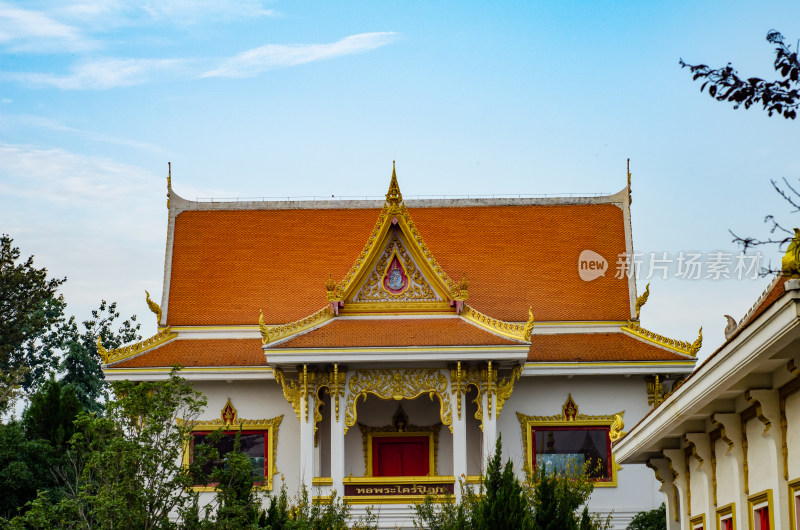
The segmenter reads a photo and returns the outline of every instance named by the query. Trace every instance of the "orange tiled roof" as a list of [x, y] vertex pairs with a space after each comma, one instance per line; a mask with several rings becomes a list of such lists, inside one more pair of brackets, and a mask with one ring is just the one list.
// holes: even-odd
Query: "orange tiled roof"
[[575, 333], [565, 334], [533, 335], [531, 345], [527, 359], [530, 362], [576, 362], [629, 361], [681, 361], [692, 360], [687, 356], [675, 353], [623, 333]]
[[[627, 278], [615, 279], [616, 256], [625, 252], [623, 211], [615, 204], [556, 204], [496, 206], [408, 208], [425, 243], [451, 278], [460, 278], [463, 271], [469, 280], [469, 303], [478, 310], [500, 320], [523, 322], [528, 318], [528, 306], [533, 306], [535, 321], [574, 320], [626, 320], [631, 317]], [[331, 273], [335, 281], [344, 277], [361, 251], [378, 217], [378, 209], [286, 209], [278, 210], [188, 210], [176, 217], [167, 316], [168, 325], [236, 325], [257, 323], [259, 309], [263, 309], [265, 322], [272, 324], [287, 323], [307, 316], [326, 304], [324, 283]], [[586, 248], [605, 256], [610, 269], [606, 276], [584, 283], [578, 275], [578, 255]]]
[[258, 366], [267, 365], [262, 348], [262, 343], [260, 339], [178, 339], [167, 343], [143, 354], [110, 366], [112, 368], [133, 368], [170, 367], [177, 364], [187, 367], [222, 366]]
[[459, 318], [423, 318], [421, 319], [335, 319], [328, 324], [273, 346], [277, 348], [333, 348], [356, 347], [454, 346], [517, 345], [525, 343], [505, 338], [486, 331]]

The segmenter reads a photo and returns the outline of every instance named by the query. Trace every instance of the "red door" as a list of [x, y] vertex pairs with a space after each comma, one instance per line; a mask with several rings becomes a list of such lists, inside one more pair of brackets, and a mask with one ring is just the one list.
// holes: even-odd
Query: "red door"
[[372, 442], [373, 470], [373, 476], [426, 476], [430, 473], [429, 450], [429, 438], [425, 436], [404, 436], [400, 437], [373, 437]]

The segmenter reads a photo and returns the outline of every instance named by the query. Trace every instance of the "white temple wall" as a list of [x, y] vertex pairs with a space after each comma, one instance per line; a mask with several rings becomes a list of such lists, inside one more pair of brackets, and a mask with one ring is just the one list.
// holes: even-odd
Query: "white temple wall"
[[777, 470], [776, 465], [777, 459], [775, 454], [773, 441], [762, 435], [765, 425], [756, 419], [751, 419], [746, 426], [748, 449], [747, 453], [748, 465], [749, 491], [751, 495], [774, 487]]
[[743, 478], [741, 472], [741, 444], [735, 444], [733, 449], [728, 452], [729, 445], [722, 440], [716, 440], [715, 445], [716, 457], [717, 461], [716, 468], [717, 500], [717, 506], [725, 506], [731, 503], [735, 503], [740, 504], [739, 493], [743, 487]]

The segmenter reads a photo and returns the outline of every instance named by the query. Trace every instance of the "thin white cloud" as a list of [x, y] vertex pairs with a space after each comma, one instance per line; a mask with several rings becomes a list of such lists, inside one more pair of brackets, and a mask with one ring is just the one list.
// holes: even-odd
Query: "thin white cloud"
[[361, 53], [385, 46], [396, 39], [397, 34], [393, 32], [376, 32], [351, 35], [333, 43], [325, 44], [310, 44], [282, 45], [270, 44], [246, 51], [224, 61], [216, 68], [204, 73], [199, 77], [215, 77], [238, 78], [252, 77], [271, 69], [293, 66], [336, 57]]
[[168, 22], [174, 25], [188, 25], [207, 20], [217, 21], [270, 16], [276, 16], [277, 12], [264, 6], [264, 0], [95, 0], [63, 3], [53, 11], [66, 18], [95, 26], [101, 24], [106, 27], [112, 26], [135, 25], [152, 22]]
[[98, 142], [134, 148], [165, 155], [166, 151], [163, 147], [144, 142], [114, 136], [87, 130], [79, 129], [65, 125], [57, 121], [40, 116], [21, 114], [17, 115], [7, 114], [0, 116], [0, 131], [7, 130], [19, 131], [24, 128], [40, 129], [76, 136], [92, 142]]
[[42, 12], [16, 7], [0, 1], [0, 44], [15, 52], [71, 52], [87, 50], [94, 47], [94, 43], [84, 36], [77, 28], [63, 23]]
[[108, 58], [79, 64], [72, 69], [70, 73], [65, 75], [31, 72], [7, 73], [1, 75], [4, 79], [40, 86], [50, 86], [65, 90], [79, 90], [92, 89], [101, 90], [118, 87], [131, 86], [148, 82], [158, 73], [172, 75], [185, 64], [185, 60], [175, 59], [128, 59]]

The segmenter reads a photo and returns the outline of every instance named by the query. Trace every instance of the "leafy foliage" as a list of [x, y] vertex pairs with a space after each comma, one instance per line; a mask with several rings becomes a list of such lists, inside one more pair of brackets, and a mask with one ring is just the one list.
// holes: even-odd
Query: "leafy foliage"
[[417, 528], [430, 528], [434, 530], [493, 529], [556, 530], [604, 530], [610, 528], [611, 516], [604, 520], [595, 515], [590, 515], [585, 505], [593, 490], [593, 485], [586, 477], [585, 470], [565, 475], [548, 474], [543, 467], [532, 473], [528, 473], [526, 480], [521, 482], [516, 476], [510, 460], [501, 466], [502, 440], [498, 438], [494, 454], [487, 465], [486, 478], [477, 493], [461, 483], [461, 499], [459, 503], [446, 502], [440, 505], [431, 497], [426, 498], [425, 502], [415, 507], [416, 515], [414, 523]]
[[795, 119], [800, 102], [800, 66], [797, 51], [792, 51], [790, 46], [785, 43], [783, 35], [772, 29], [767, 35], [766, 39], [775, 46], [776, 58], [773, 66], [782, 79], [770, 81], [755, 77], [743, 79], [729, 62], [724, 68], [713, 69], [704, 64], [692, 65], [680, 60], [681, 67], [689, 68], [695, 81], [702, 78], [701, 93], [708, 85], [708, 94], [717, 100], [731, 102], [735, 110], [743, 105], [747, 109], [754, 104], [762, 104], [769, 116], [776, 114], [788, 119]]
[[663, 502], [660, 507], [653, 510], [641, 512], [635, 515], [628, 527], [627, 530], [667, 530], [666, 507]]
[[12, 421], [7, 424], [0, 426], [0, 492], [0, 517], [12, 517], [18, 513], [18, 508], [36, 497], [37, 489], [50, 487], [54, 481], [50, 470], [53, 464], [53, 448], [47, 441], [40, 439], [29, 440], [22, 425], [19, 421]]
[[45, 341], [45, 347], [54, 350], [59, 350], [64, 353], [60, 368], [64, 373], [62, 381], [73, 386], [80, 402], [87, 411], [98, 411], [102, 409], [101, 399], [106, 397], [106, 386], [97, 347], [98, 337], [107, 349], [117, 348], [127, 343], [138, 341], [142, 338], [139, 333], [140, 325], [135, 314], [118, 325], [120, 315], [115, 302], [109, 303], [102, 299], [98, 309], [92, 311], [91, 318], [82, 322], [80, 328], [74, 316], [59, 325], [56, 331], [48, 336]]
[[34, 266], [33, 255], [20, 262], [20, 249], [13, 246], [13, 240], [4, 233], [0, 239], [0, 413], [7, 408], [14, 396], [14, 389], [21, 385], [26, 391], [34, 387], [37, 380], [43, 380], [45, 374], [55, 366], [56, 360], [51, 351], [42, 348], [40, 340], [63, 320], [64, 300], [57, 290], [66, 279], [48, 279], [46, 268], [39, 269]]
[[108, 404], [105, 418], [83, 412], [75, 422], [76, 434], [72, 437], [65, 464], [57, 470], [63, 489], [63, 498], [55, 499], [45, 491], [41, 493], [28, 512], [12, 521], [16, 527], [64, 527], [67, 522], [74, 528], [91, 529], [130, 528], [153, 529], [175, 527], [168, 517], [171, 510], [179, 511], [192, 503], [192, 496], [185, 491], [192, 483], [190, 472], [180, 464], [181, 452], [190, 435], [190, 422], [197, 418], [206, 400], [173, 370], [169, 380], [151, 383], [116, 382], [113, 387], [118, 399]]

